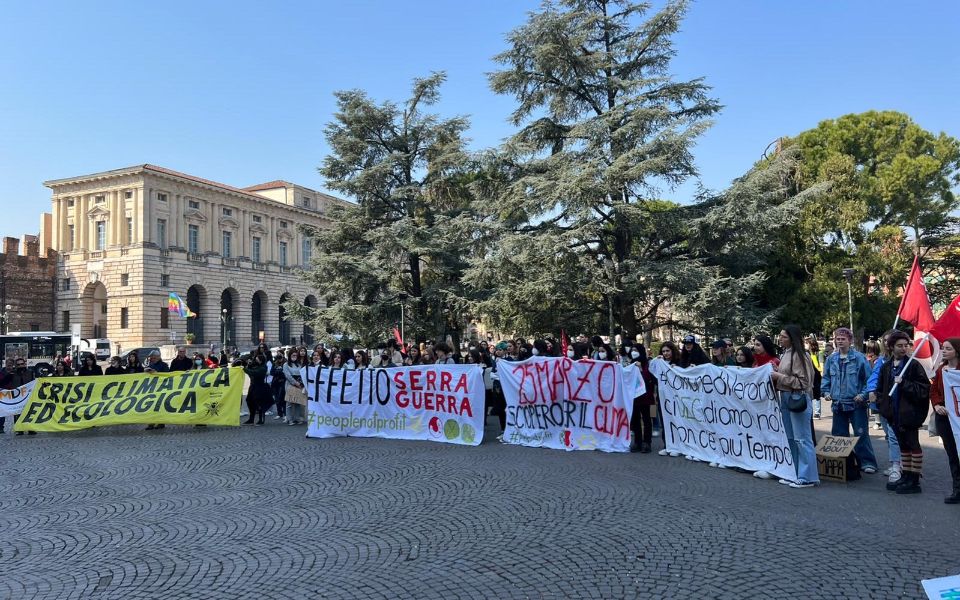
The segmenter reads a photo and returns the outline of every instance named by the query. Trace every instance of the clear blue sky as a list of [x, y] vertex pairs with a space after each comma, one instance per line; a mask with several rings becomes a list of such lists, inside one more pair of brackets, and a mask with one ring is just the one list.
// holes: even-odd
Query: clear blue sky
[[[49, 193], [42, 181], [148, 162], [241, 187], [279, 178], [324, 190], [317, 168], [327, 150], [322, 132], [333, 111], [332, 91], [360, 87], [378, 99], [403, 99], [413, 77], [445, 69], [449, 78], [440, 112], [470, 115], [474, 148], [493, 146], [513, 131], [506, 119], [515, 102], [489, 91], [485, 74], [494, 68], [491, 57], [505, 48], [504, 34], [521, 23], [539, 3], [522, 0], [476, 2], [359, 0], [347, 2], [255, 2], [251, 1], [79, 2], [7, 2], [0, 25], [0, 236], [37, 232], [40, 212], [50, 210]], [[927, 129], [960, 137], [960, 53], [957, 46], [960, 3], [952, 0], [906, 3], [892, 0], [775, 2], [767, 0], [704, 0], [694, 3], [677, 42], [676, 75], [683, 77], [704, 76], [725, 108], [696, 151], [703, 184], [717, 190], [745, 171], [777, 136], [798, 133], [827, 118], [870, 109], [892, 109], [906, 112]], [[670, 197], [685, 201], [693, 186], [686, 186]]]

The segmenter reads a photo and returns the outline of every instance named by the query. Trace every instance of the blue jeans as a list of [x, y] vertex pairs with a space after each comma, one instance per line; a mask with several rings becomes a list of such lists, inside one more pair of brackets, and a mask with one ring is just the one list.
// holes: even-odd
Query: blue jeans
[[833, 412], [832, 428], [831, 433], [835, 436], [850, 437], [850, 428], [852, 424], [853, 435], [860, 436], [854, 450], [862, 468], [872, 467], [876, 469], [878, 465], [869, 435], [869, 415], [867, 406], [860, 406], [847, 411], [839, 407]]
[[880, 415], [880, 422], [886, 434], [889, 453], [889, 461], [892, 463], [901, 463], [901, 455], [899, 443], [894, 429], [887, 419]]
[[819, 483], [818, 469], [812, 430], [812, 419], [813, 407], [811, 402], [807, 403], [806, 409], [802, 412], [792, 412], [787, 407], [787, 399], [789, 392], [780, 391], [780, 406], [782, 419], [799, 481], [810, 483]]
[[814, 398], [813, 401], [813, 413], [819, 415], [822, 413], [822, 403], [821, 398]]

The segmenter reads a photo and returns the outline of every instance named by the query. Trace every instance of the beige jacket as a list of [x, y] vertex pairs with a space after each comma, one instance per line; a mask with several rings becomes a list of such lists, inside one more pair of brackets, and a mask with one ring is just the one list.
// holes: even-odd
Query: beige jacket
[[814, 379], [813, 365], [809, 357], [805, 352], [797, 355], [792, 348], [785, 351], [776, 370], [782, 376], [775, 378], [775, 389], [783, 391], [798, 391], [802, 390], [811, 393]]

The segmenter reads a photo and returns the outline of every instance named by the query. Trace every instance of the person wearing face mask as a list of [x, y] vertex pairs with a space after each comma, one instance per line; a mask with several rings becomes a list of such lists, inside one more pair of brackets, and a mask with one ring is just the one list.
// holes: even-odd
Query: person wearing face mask
[[651, 453], [652, 431], [651, 407], [654, 402], [656, 381], [649, 371], [648, 359], [645, 347], [641, 344], [630, 347], [629, 356], [632, 364], [638, 368], [645, 384], [645, 392], [633, 399], [633, 411], [631, 421], [631, 429], [634, 433], [634, 439], [630, 448], [630, 452]]
[[616, 354], [609, 345], [601, 341], [601, 345], [597, 346], [594, 355], [594, 360], [615, 362], [618, 360]]
[[888, 482], [887, 489], [898, 494], [912, 494], [921, 493], [920, 481], [922, 472], [923, 455], [919, 440], [919, 431], [929, 412], [931, 384], [923, 367], [916, 361], [910, 361], [908, 355], [911, 350], [912, 337], [901, 331], [895, 331], [888, 338], [886, 343], [891, 352], [891, 359], [883, 364], [877, 384], [877, 407], [882, 416], [893, 424], [900, 449], [903, 474], [898, 482]]
[[549, 356], [549, 352], [545, 340], [540, 339], [536, 339], [533, 344], [533, 347], [530, 353], [534, 356], [540, 356], [545, 357]]

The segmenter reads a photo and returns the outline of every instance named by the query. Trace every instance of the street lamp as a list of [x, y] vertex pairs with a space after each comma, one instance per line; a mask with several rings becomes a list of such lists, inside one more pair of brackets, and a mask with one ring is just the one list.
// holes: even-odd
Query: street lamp
[[227, 322], [229, 311], [225, 307], [221, 311], [221, 346], [226, 347], [228, 342], [227, 337]]
[[9, 313], [12, 309], [12, 305], [6, 304], [8, 305], [3, 306], [3, 310], [0, 313], [0, 322], [2, 322], [2, 333], [7, 335], [8, 331], [8, 323]]
[[842, 272], [847, 284], [848, 292], [848, 304], [850, 328], [852, 333], [854, 330], [852, 306], [852, 280], [856, 270], [852, 268], [844, 268]]
[[406, 339], [404, 334], [405, 318], [405, 308], [404, 303], [408, 296], [408, 295], [404, 293], [400, 293], [396, 295], [399, 302], [401, 311], [400, 336], [406, 343]]

